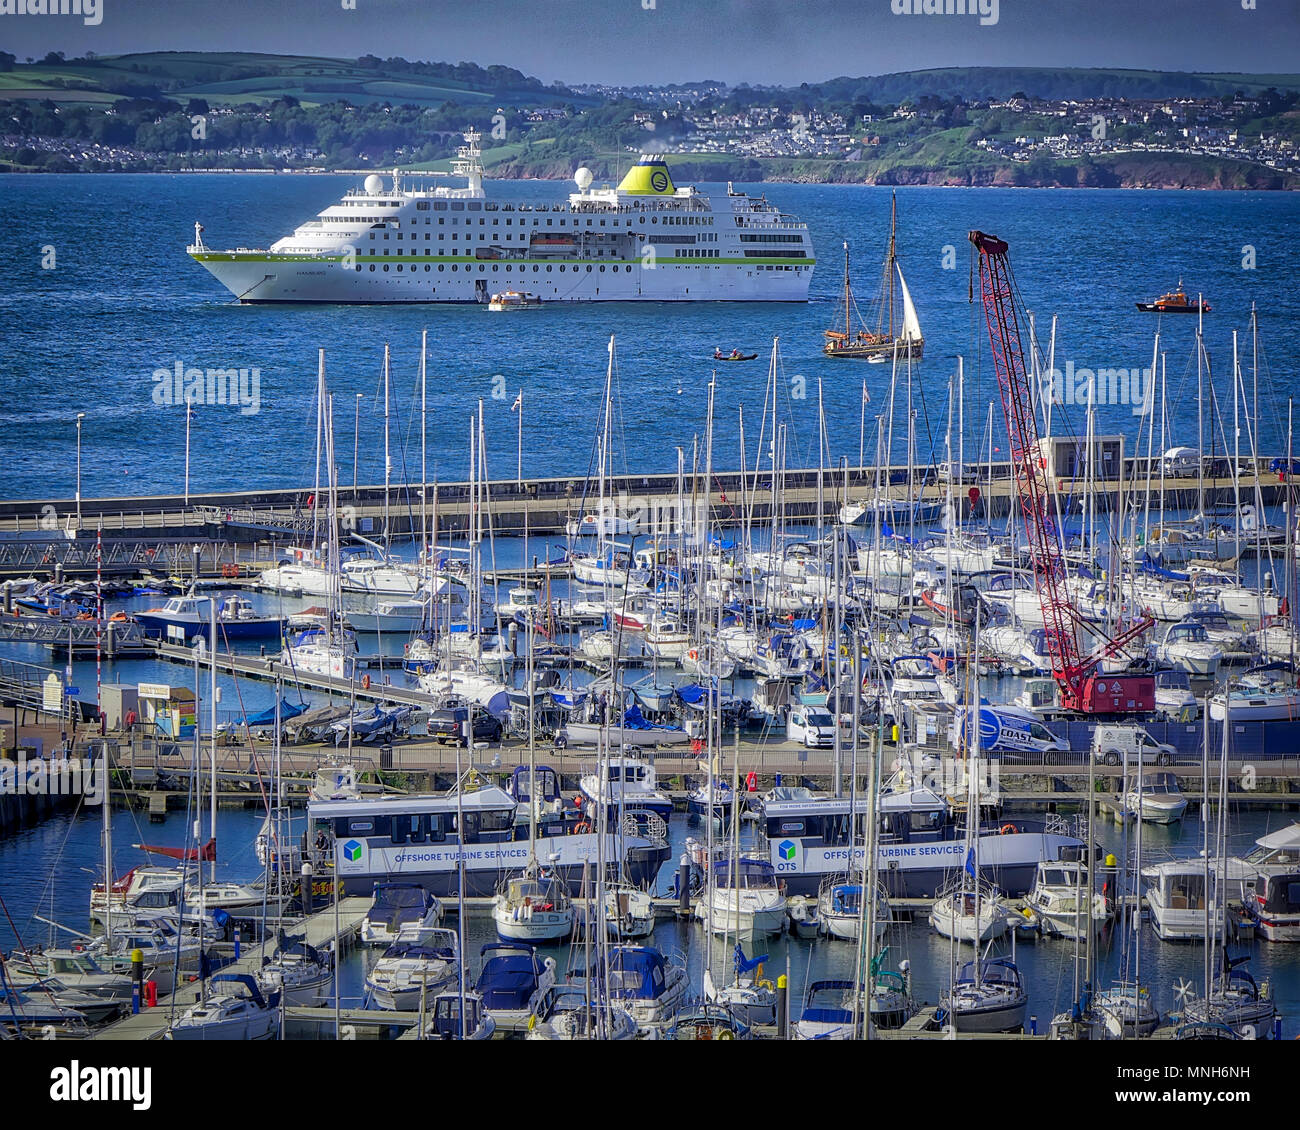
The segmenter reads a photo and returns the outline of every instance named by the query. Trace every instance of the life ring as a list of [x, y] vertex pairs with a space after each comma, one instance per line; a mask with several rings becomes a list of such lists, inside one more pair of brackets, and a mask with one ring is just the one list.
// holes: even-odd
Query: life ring
[[573, 834], [577, 835], [589, 833], [591, 829], [589, 823], [585, 821], [581, 821], [573, 828]]
[[1018, 833], [1018, 829], [1013, 823], [1007, 823], [1002, 826], [1000, 830], [1000, 834], [1013, 834]]
[[368, 690], [371, 685], [371, 679], [369, 675], [365, 673], [362, 680], [362, 688]]
[[731, 1030], [724, 1028], [719, 1031], [716, 1038], [719, 1040], [735, 1040], [735, 1035]]

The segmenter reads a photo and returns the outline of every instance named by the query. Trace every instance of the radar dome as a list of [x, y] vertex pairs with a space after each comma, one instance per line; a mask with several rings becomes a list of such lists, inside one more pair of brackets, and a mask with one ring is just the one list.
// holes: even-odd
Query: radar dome
[[574, 180], [576, 184], [581, 191], [585, 191], [589, 188], [593, 181], [593, 175], [590, 169], [584, 166], [579, 168], [574, 175]]
[[382, 190], [382, 180], [380, 176], [372, 173], [365, 178], [364, 187], [366, 193], [372, 195], [378, 195]]

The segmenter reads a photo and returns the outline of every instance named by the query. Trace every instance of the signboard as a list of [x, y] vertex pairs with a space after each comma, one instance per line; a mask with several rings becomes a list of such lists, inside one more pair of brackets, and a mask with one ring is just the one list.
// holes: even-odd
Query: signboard
[[168, 685], [140, 683], [138, 686], [138, 695], [141, 698], [160, 699], [170, 699], [172, 688]]
[[52, 713], [60, 713], [63, 706], [63, 684], [57, 674], [51, 672], [44, 681], [43, 688], [42, 706], [44, 711]]

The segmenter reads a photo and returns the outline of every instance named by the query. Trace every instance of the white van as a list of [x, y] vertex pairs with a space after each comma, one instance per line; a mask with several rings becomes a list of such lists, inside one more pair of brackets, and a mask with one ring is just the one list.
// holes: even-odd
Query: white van
[[1196, 449], [1184, 446], [1169, 448], [1162, 457], [1163, 474], [1167, 477], [1184, 478], [1196, 477], [1200, 471], [1200, 458]]
[[1139, 756], [1143, 764], [1169, 765], [1177, 758], [1177, 751], [1172, 745], [1157, 742], [1143, 727], [1135, 724], [1099, 725], [1094, 731], [1092, 743], [1093, 756], [1098, 761], [1111, 766], [1120, 765], [1123, 761], [1137, 765]]
[[[998, 754], [1005, 760], [1041, 761], [1049, 764], [1067, 762], [1070, 748], [1067, 740], [1056, 735], [1034, 714], [1015, 706], [982, 704], [978, 713], [980, 754]], [[954, 745], [960, 745], [972, 710], [968, 709], [958, 713], [950, 733], [950, 739]]]
[[835, 720], [825, 706], [806, 705], [799, 703], [791, 706], [787, 719], [787, 740], [799, 743], [810, 749], [833, 747], [835, 736]]

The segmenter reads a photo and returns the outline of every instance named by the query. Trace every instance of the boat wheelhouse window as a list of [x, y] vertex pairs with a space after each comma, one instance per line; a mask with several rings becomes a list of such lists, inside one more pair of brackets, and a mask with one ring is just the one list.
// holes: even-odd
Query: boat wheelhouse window
[[425, 817], [421, 814], [400, 814], [391, 817], [390, 839], [393, 844], [412, 843], [422, 843], [425, 839]]
[[463, 211], [465, 207], [464, 202], [452, 202], [450, 206], [452, 211]]
[[1169, 905], [1171, 909], [1202, 910], [1205, 906], [1205, 887], [1203, 875], [1175, 875], [1170, 879], [1169, 890]]

